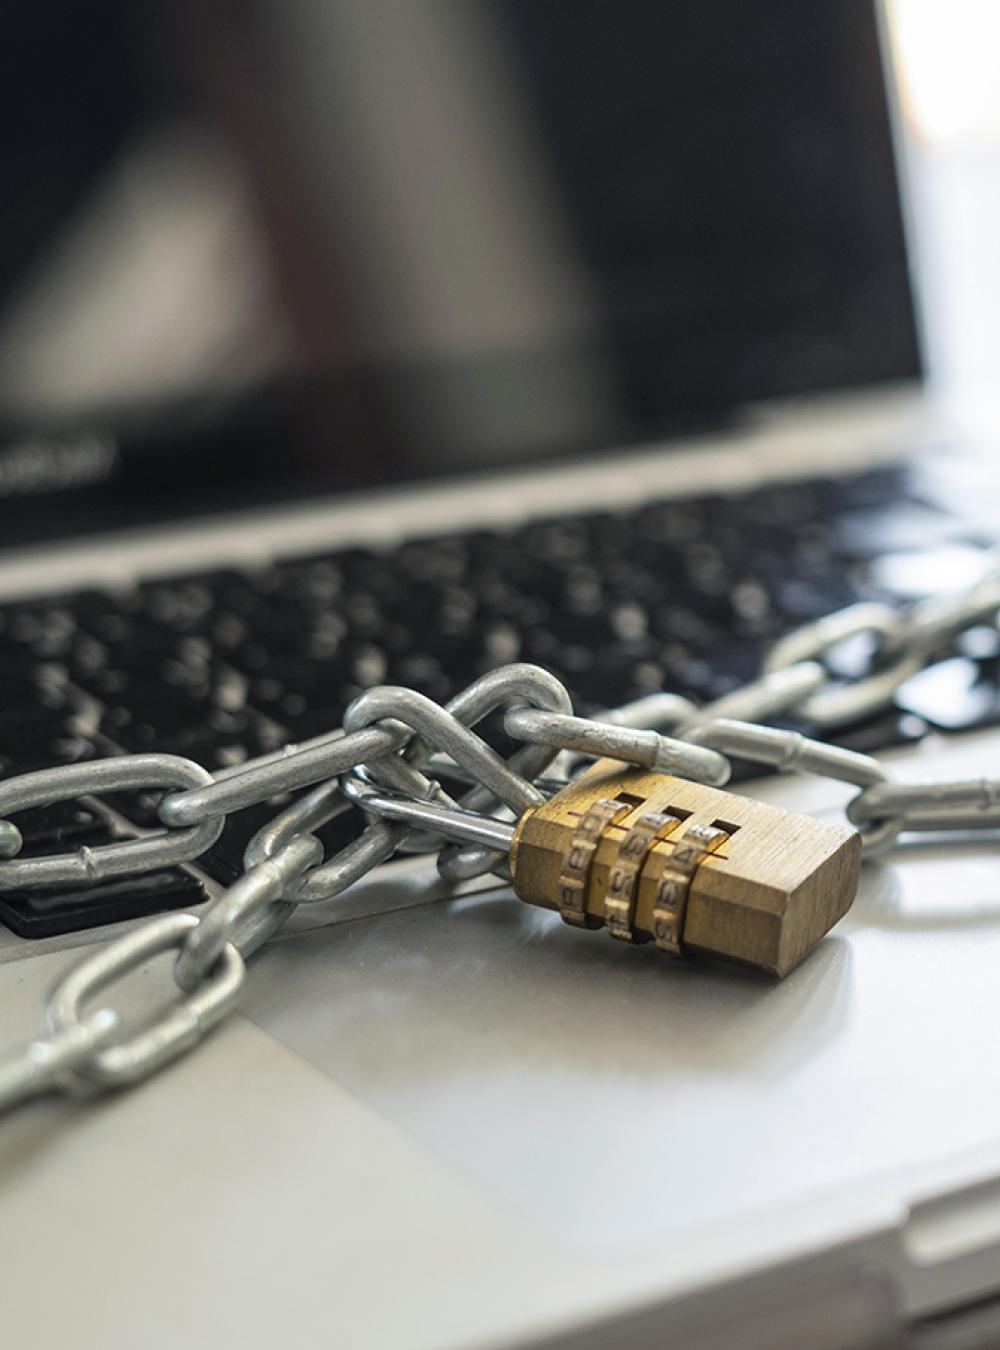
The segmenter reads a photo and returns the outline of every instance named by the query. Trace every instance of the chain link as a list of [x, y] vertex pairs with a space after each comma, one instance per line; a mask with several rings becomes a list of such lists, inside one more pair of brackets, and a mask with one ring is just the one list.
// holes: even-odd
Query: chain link
[[71, 1072], [89, 1060], [112, 1039], [119, 1026], [118, 1016], [111, 1009], [100, 1009], [85, 1016], [62, 1031], [29, 1043], [19, 1055], [10, 1057], [0, 1064], [0, 1114], [12, 1107], [50, 1090], [69, 1087]]
[[[140, 1080], [197, 1044], [209, 1030], [234, 1007], [246, 976], [244, 961], [235, 946], [227, 942], [219, 958], [198, 989], [171, 1004], [147, 1026], [83, 1057], [70, 1069], [70, 1074], [104, 1087], [120, 1087]], [[182, 949], [189, 935], [199, 927], [199, 917], [183, 912], [156, 917], [87, 956], [57, 983], [45, 1007], [45, 1022], [50, 1036], [57, 1038], [80, 1024], [84, 1003], [102, 990], [110, 987], [152, 957], [175, 948]]]
[[1000, 827], [1000, 781], [987, 779], [963, 782], [920, 784], [902, 784], [885, 781], [866, 788], [847, 807], [847, 817], [863, 834], [872, 822], [894, 820], [898, 828], [913, 832], [962, 831]]
[[[775, 768], [782, 772], [798, 772], [827, 777], [865, 789], [887, 782], [889, 774], [873, 757], [806, 737], [797, 732], [727, 719], [717, 719], [692, 731], [692, 737], [702, 744], [710, 745], [723, 754], [737, 756], [747, 761]], [[896, 813], [890, 811], [852, 822], [859, 830], [866, 853], [870, 856], [887, 850], [895, 842], [903, 823]]]
[[[221, 817], [144, 838], [79, 850], [74, 853], [20, 860], [16, 856], [0, 863], [0, 888], [11, 889], [85, 883], [142, 873], [188, 861], [200, 856], [220, 837], [224, 822]], [[184, 788], [197, 792], [212, 779], [208, 771], [189, 760], [166, 754], [142, 754], [35, 771], [0, 782], [0, 815], [102, 792], [157, 788]]]
[[[61, 979], [45, 1005], [45, 1034], [0, 1063], [0, 1112], [42, 1092], [119, 1087], [138, 1081], [192, 1047], [235, 1006], [246, 976], [244, 959], [275, 934], [297, 905], [330, 902], [396, 853], [433, 849], [442, 875], [452, 883], [493, 871], [504, 877], [513, 817], [547, 799], [586, 758], [608, 757], [720, 786], [729, 780], [732, 756], [789, 773], [818, 774], [858, 788], [846, 811], [870, 858], [885, 853], [904, 832], [1000, 829], [1000, 780], [923, 784], [897, 784], [877, 759], [762, 722], [790, 715], [822, 731], [884, 709], [904, 680], [948, 653], [956, 637], [971, 625], [997, 621], [1000, 604], [999, 571], [965, 591], [921, 601], [903, 612], [881, 604], [858, 604], [792, 632], [772, 647], [759, 678], [700, 708], [679, 695], [663, 691], [588, 719], [574, 716], [568, 692], [556, 678], [540, 668], [519, 663], [487, 673], [443, 707], [415, 691], [391, 686], [368, 690], [347, 709], [343, 728], [213, 775], [190, 760], [164, 754], [129, 756], [32, 772], [0, 783], [0, 886], [32, 888], [126, 876], [197, 859], [220, 836], [227, 815], [289, 793], [303, 793], [254, 835], [244, 854], [244, 874], [199, 915], [174, 913], [147, 921], [90, 954]], [[30, 807], [115, 791], [162, 789], [158, 810], [163, 832], [75, 852], [23, 859], [15, 814]], [[89, 1004], [153, 957], [172, 951], [176, 996], [131, 1032], [110, 1007]], [[866, 635], [873, 641], [871, 668], [853, 682], [835, 678], [826, 660], [840, 643]], [[356, 840], [327, 860], [313, 831], [348, 810], [360, 810], [367, 823]], [[521, 746], [505, 761], [474, 729], [485, 717], [503, 709], [505, 732]], [[442, 787], [439, 777], [472, 787], [455, 802]]]
[[322, 844], [313, 834], [302, 834], [290, 840], [271, 856], [249, 867], [206, 913], [188, 935], [178, 955], [174, 969], [175, 981], [184, 992], [193, 992], [205, 981], [230, 943], [246, 958], [274, 934], [295, 907], [293, 900], [284, 897], [295, 895], [296, 885], [310, 868], [315, 868], [322, 859]]
[[594, 757], [607, 757], [721, 787], [729, 780], [731, 767], [727, 759], [713, 750], [664, 736], [655, 731], [623, 727], [568, 715], [527, 709], [513, 709], [505, 716], [504, 725], [507, 734], [514, 738]]

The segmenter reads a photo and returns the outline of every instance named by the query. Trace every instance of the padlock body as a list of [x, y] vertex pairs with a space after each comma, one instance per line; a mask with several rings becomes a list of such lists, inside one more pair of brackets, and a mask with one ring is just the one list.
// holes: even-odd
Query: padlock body
[[542, 806], [525, 813], [518, 825], [510, 855], [516, 893], [528, 903], [560, 909], [560, 883], [583, 816], [596, 801], [612, 801], [622, 807], [603, 828], [590, 861], [583, 901], [588, 926], [603, 926], [607, 894], [622, 844], [639, 820], [653, 811], [679, 818], [684, 826], [654, 840], [645, 854], [635, 885], [631, 923], [636, 941], [652, 938], [664, 873], [669, 873], [687, 827], [695, 825], [724, 832], [723, 842], [696, 866], [687, 891], [681, 936], [684, 949], [737, 961], [779, 976], [791, 970], [850, 907], [857, 890], [862, 842], [857, 832], [729, 792], [602, 759]]

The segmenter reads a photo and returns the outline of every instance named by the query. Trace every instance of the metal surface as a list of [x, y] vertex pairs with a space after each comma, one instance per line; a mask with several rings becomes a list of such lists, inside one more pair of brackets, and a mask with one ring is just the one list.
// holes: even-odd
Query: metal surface
[[[411, 690], [370, 689], [349, 708], [344, 729], [213, 776], [196, 764], [167, 754], [134, 756], [35, 772], [0, 784], [0, 885], [36, 887], [122, 876], [194, 859], [219, 837], [225, 814], [304, 787], [310, 790], [255, 836], [246, 852], [246, 873], [202, 916], [174, 915], [152, 921], [110, 944], [63, 981], [49, 1005], [48, 1034], [0, 1068], [0, 1106], [81, 1078], [112, 1086], [143, 1076], [192, 1045], [233, 1006], [245, 974], [239, 948], [249, 953], [277, 929], [296, 905], [334, 899], [399, 850], [438, 849], [440, 870], [449, 881], [502, 870], [513, 826], [489, 817], [502, 808], [518, 816], [544, 805], [551, 783], [585, 756], [611, 756], [719, 784], [729, 776], [729, 755], [854, 784], [861, 790], [846, 809], [870, 856], [884, 851], [906, 832], [993, 828], [1000, 824], [1000, 794], [992, 781], [896, 786], [877, 760], [755, 722], [790, 712], [826, 727], [885, 708], [902, 679], [949, 653], [951, 643], [966, 627], [998, 618], [1000, 575], [996, 572], [965, 591], [920, 602], [899, 613], [885, 606], [859, 605], [804, 628], [775, 645], [760, 678], [701, 709], [665, 692], [589, 720], [572, 717], [568, 692], [546, 671], [523, 664], [490, 672], [444, 708]], [[159, 805], [164, 834], [45, 858], [20, 859], [17, 823], [3, 818], [28, 807], [94, 793], [150, 787], [168, 788]], [[83, 1001], [157, 951], [177, 947], [176, 977], [183, 997], [131, 1036], [113, 1021], [85, 1013]], [[335, 857], [321, 862], [311, 829], [356, 804], [370, 822], [358, 838]], [[867, 632], [875, 639], [870, 669], [853, 682], [835, 678], [822, 661], [839, 642]], [[472, 729], [482, 716], [507, 706], [506, 728], [526, 743], [506, 762]], [[455, 804], [429, 773], [448, 773], [474, 786]]]
[[406, 740], [406, 731], [371, 728], [354, 735], [325, 739], [318, 745], [304, 749], [289, 747], [287, 754], [265, 756], [261, 761], [245, 764], [237, 774], [226, 772], [196, 790], [165, 797], [160, 803], [159, 814], [166, 825], [173, 827], [193, 824], [252, 806], [278, 795], [315, 784], [396, 749]]
[[663, 736], [654, 731], [619, 726], [567, 715], [526, 709], [514, 709], [505, 716], [505, 730], [512, 737], [590, 756], [610, 758], [720, 786], [729, 781], [730, 763], [721, 755], [688, 743]]
[[428, 830], [450, 840], [481, 844], [491, 849], [508, 851], [514, 836], [514, 827], [506, 822], [495, 820], [455, 806], [444, 806], [439, 803], [392, 797], [355, 776], [345, 779], [342, 786], [349, 799], [368, 811], [372, 811], [384, 819]]

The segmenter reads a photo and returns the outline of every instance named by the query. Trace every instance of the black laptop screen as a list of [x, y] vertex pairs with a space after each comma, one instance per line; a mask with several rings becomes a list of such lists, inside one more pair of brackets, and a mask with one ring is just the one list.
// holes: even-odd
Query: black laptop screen
[[875, 17], [868, 0], [446, 0], [179, 1], [152, 7], [16, 3], [8, 10], [1, 161], [9, 191], [0, 224], [0, 513], [6, 542], [247, 503], [372, 486], [516, 461], [590, 453], [726, 423], [758, 400], [894, 382], [917, 374], [919, 362]]

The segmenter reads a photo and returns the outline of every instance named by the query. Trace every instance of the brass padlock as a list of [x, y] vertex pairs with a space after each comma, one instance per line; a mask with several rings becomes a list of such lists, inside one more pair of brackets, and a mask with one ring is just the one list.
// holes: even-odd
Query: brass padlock
[[700, 952], [737, 961], [780, 976], [791, 970], [848, 910], [857, 891], [861, 854], [861, 837], [854, 831], [704, 785], [602, 759], [543, 805], [526, 811], [515, 827], [510, 854], [515, 891], [523, 901], [559, 910], [565, 921], [580, 927], [606, 927], [612, 936], [635, 942], [652, 941], [669, 953]]

